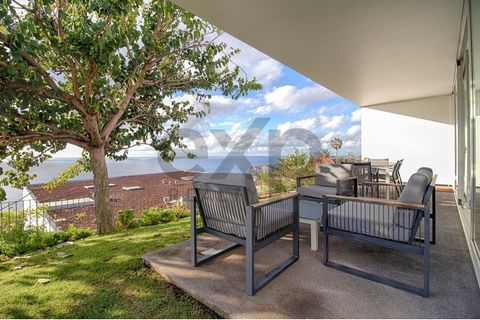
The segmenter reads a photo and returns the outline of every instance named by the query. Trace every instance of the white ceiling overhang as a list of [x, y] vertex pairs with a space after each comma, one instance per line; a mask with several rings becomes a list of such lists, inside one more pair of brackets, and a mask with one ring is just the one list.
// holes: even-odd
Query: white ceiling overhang
[[172, 0], [177, 4], [336, 93], [362, 106], [446, 94], [452, 93], [457, 46], [461, 21], [463, 0], [201, 0]]

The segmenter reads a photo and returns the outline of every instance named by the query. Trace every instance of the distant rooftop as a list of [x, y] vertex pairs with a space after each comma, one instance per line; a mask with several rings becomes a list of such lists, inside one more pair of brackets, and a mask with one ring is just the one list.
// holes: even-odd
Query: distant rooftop
[[[197, 173], [181, 171], [176, 172], [116, 177], [109, 179], [111, 204], [114, 212], [127, 209], [133, 209], [138, 216], [141, 210], [152, 207], [167, 207], [180, 200], [186, 202], [191, 194], [191, 181]], [[50, 208], [49, 213], [61, 228], [73, 224], [77, 226], [95, 228], [94, 191], [92, 180], [82, 180], [69, 182], [49, 192], [44, 189], [42, 184], [31, 185], [27, 188], [39, 203], [48, 204]]]

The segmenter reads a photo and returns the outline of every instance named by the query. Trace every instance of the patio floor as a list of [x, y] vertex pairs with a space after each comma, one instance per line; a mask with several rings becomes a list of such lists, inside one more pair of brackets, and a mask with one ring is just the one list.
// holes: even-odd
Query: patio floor
[[[437, 244], [431, 247], [430, 298], [425, 298], [357, 277], [326, 267], [321, 263], [322, 251], [310, 251], [309, 226], [302, 226], [299, 260], [251, 298], [244, 293], [245, 279], [245, 267], [244, 248], [240, 247], [196, 268], [190, 266], [190, 246], [188, 241], [144, 255], [143, 259], [158, 273], [224, 317], [235, 318], [480, 318], [480, 292], [452, 193], [438, 193], [437, 200], [438, 229]], [[421, 285], [422, 257], [332, 237], [331, 242], [331, 260], [405, 281]], [[256, 256], [256, 275], [260, 275], [288, 256], [291, 251], [291, 238], [286, 237], [260, 251]], [[199, 249], [220, 248], [226, 243], [215, 238], [207, 236], [201, 239]]]

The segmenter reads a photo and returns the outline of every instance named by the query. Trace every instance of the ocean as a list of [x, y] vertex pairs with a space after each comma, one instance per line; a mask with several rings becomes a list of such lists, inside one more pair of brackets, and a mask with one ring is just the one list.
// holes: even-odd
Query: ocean
[[[216, 156], [210, 156], [207, 158], [199, 158], [195, 159], [179, 158], [175, 159], [172, 163], [165, 163], [162, 159], [151, 157], [133, 157], [119, 162], [111, 160], [107, 160], [108, 169], [110, 177], [128, 176], [162, 172], [185, 171], [216, 172], [246, 172], [253, 166], [264, 164], [275, 164], [279, 159], [266, 156], [247, 156], [243, 157], [239, 156], [226, 157]], [[31, 183], [35, 184], [47, 182], [56, 176], [75, 162], [76, 158], [53, 158], [37, 167], [32, 168], [30, 173], [36, 174], [36, 177]], [[7, 201], [15, 201], [22, 198], [22, 190], [6, 187], [7, 197]], [[85, 180], [92, 179], [94, 175], [90, 172], [80, 174], [72, 180]]]

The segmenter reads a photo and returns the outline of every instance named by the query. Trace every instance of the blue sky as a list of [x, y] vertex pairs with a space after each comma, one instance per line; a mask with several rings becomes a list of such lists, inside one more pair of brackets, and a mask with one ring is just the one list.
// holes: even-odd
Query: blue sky
[[[345, 143], [339, 154], [353, 153], [360, 154], [360, 113], [357, 106], [273, 59], [224, 32], [217, 40], [227, 43], [230, 47], [242, 49], [240, 53], [231, 60], [243, 69], [247, 78], [255, 78], [264, 86], [261, 91], [251, 92], [248, 96], [235, 100], [219, 95], [213, 95], [210, 104], [210, 111], [206, 117], [199, 119], [193, 118], [184, 127], [197, 132], [201, 142], [185, 139], [186, 143], [193, 152], [196, 146], [204, 145], [209, 155], [226, 155], [240, 145], [249, 126], [258, 118], [266, 118], [266, 124], [261, 131], [255, 130], [253, 142], [245, 152], [249, 155], [267, 155], [272, 152], [272, 129], [280, 136], [293, 129], [306, 130], [315, 136], [315, 148], [330, 149], [330, 140], [335, 137], [340, 137]], [[284, 135], [281, 154], [289, 154], [294, 148], [314, 152], [317, 150], [309, 150], [310, 143]], [[155, 156], [156, 152], [147, 145], [131, 148], [130, 156]], [[80, 152], [74, 147], [70, 147], [56, 156], [77, 156]], [[219, 136], [213, 133], [223, 129], [228, 137], [225, 141], [219, 142]], [[184, 95], [177, 98], [193, 100], [193, 97]]]
[[[233, 47], [241, 49], [241, 53], [233, 58], [234, 63], [243, 69], [247, 77], [255, 77], [263, 86], [263, 90], [252, 92], [247, 96], [235, 101], [219, 96], [213, 96], [211, 102], [211, 111], [206, 118], [189, 123], [188, 127], [202, 133], [210, 155], [219, 155], [226, 154], [235, 148], [235, 143], [241, 140], [244, 133], [256, 118], [268, 118], [268, 122], [261, 132], [257, 135], [251, 147], [247, 150], [247, 154], [254, 155], [267, 155], [271, 150], [273, 144], [269, 140], [270, 130], [277, 130], [281, 135], [291, 129], [301, 128], [310, 132], [318, 138], [319, 148], [330, 149], [330, 140], [335, 137], [339, 137], [345, 142], [340, 154], [351, 152], [360, 155], [360, 111], [356, 105], [325, 88], [228, 34], [225, 33], [218, 39]], [[284, 147], [283, 154], [292, 152], [295, 147], [309, 151], [306, 143], [291, 139]], [[211, 133], [212, 130], [224, 130], [232, 140], [227, 147], [218, 143], [218, 138]]]

